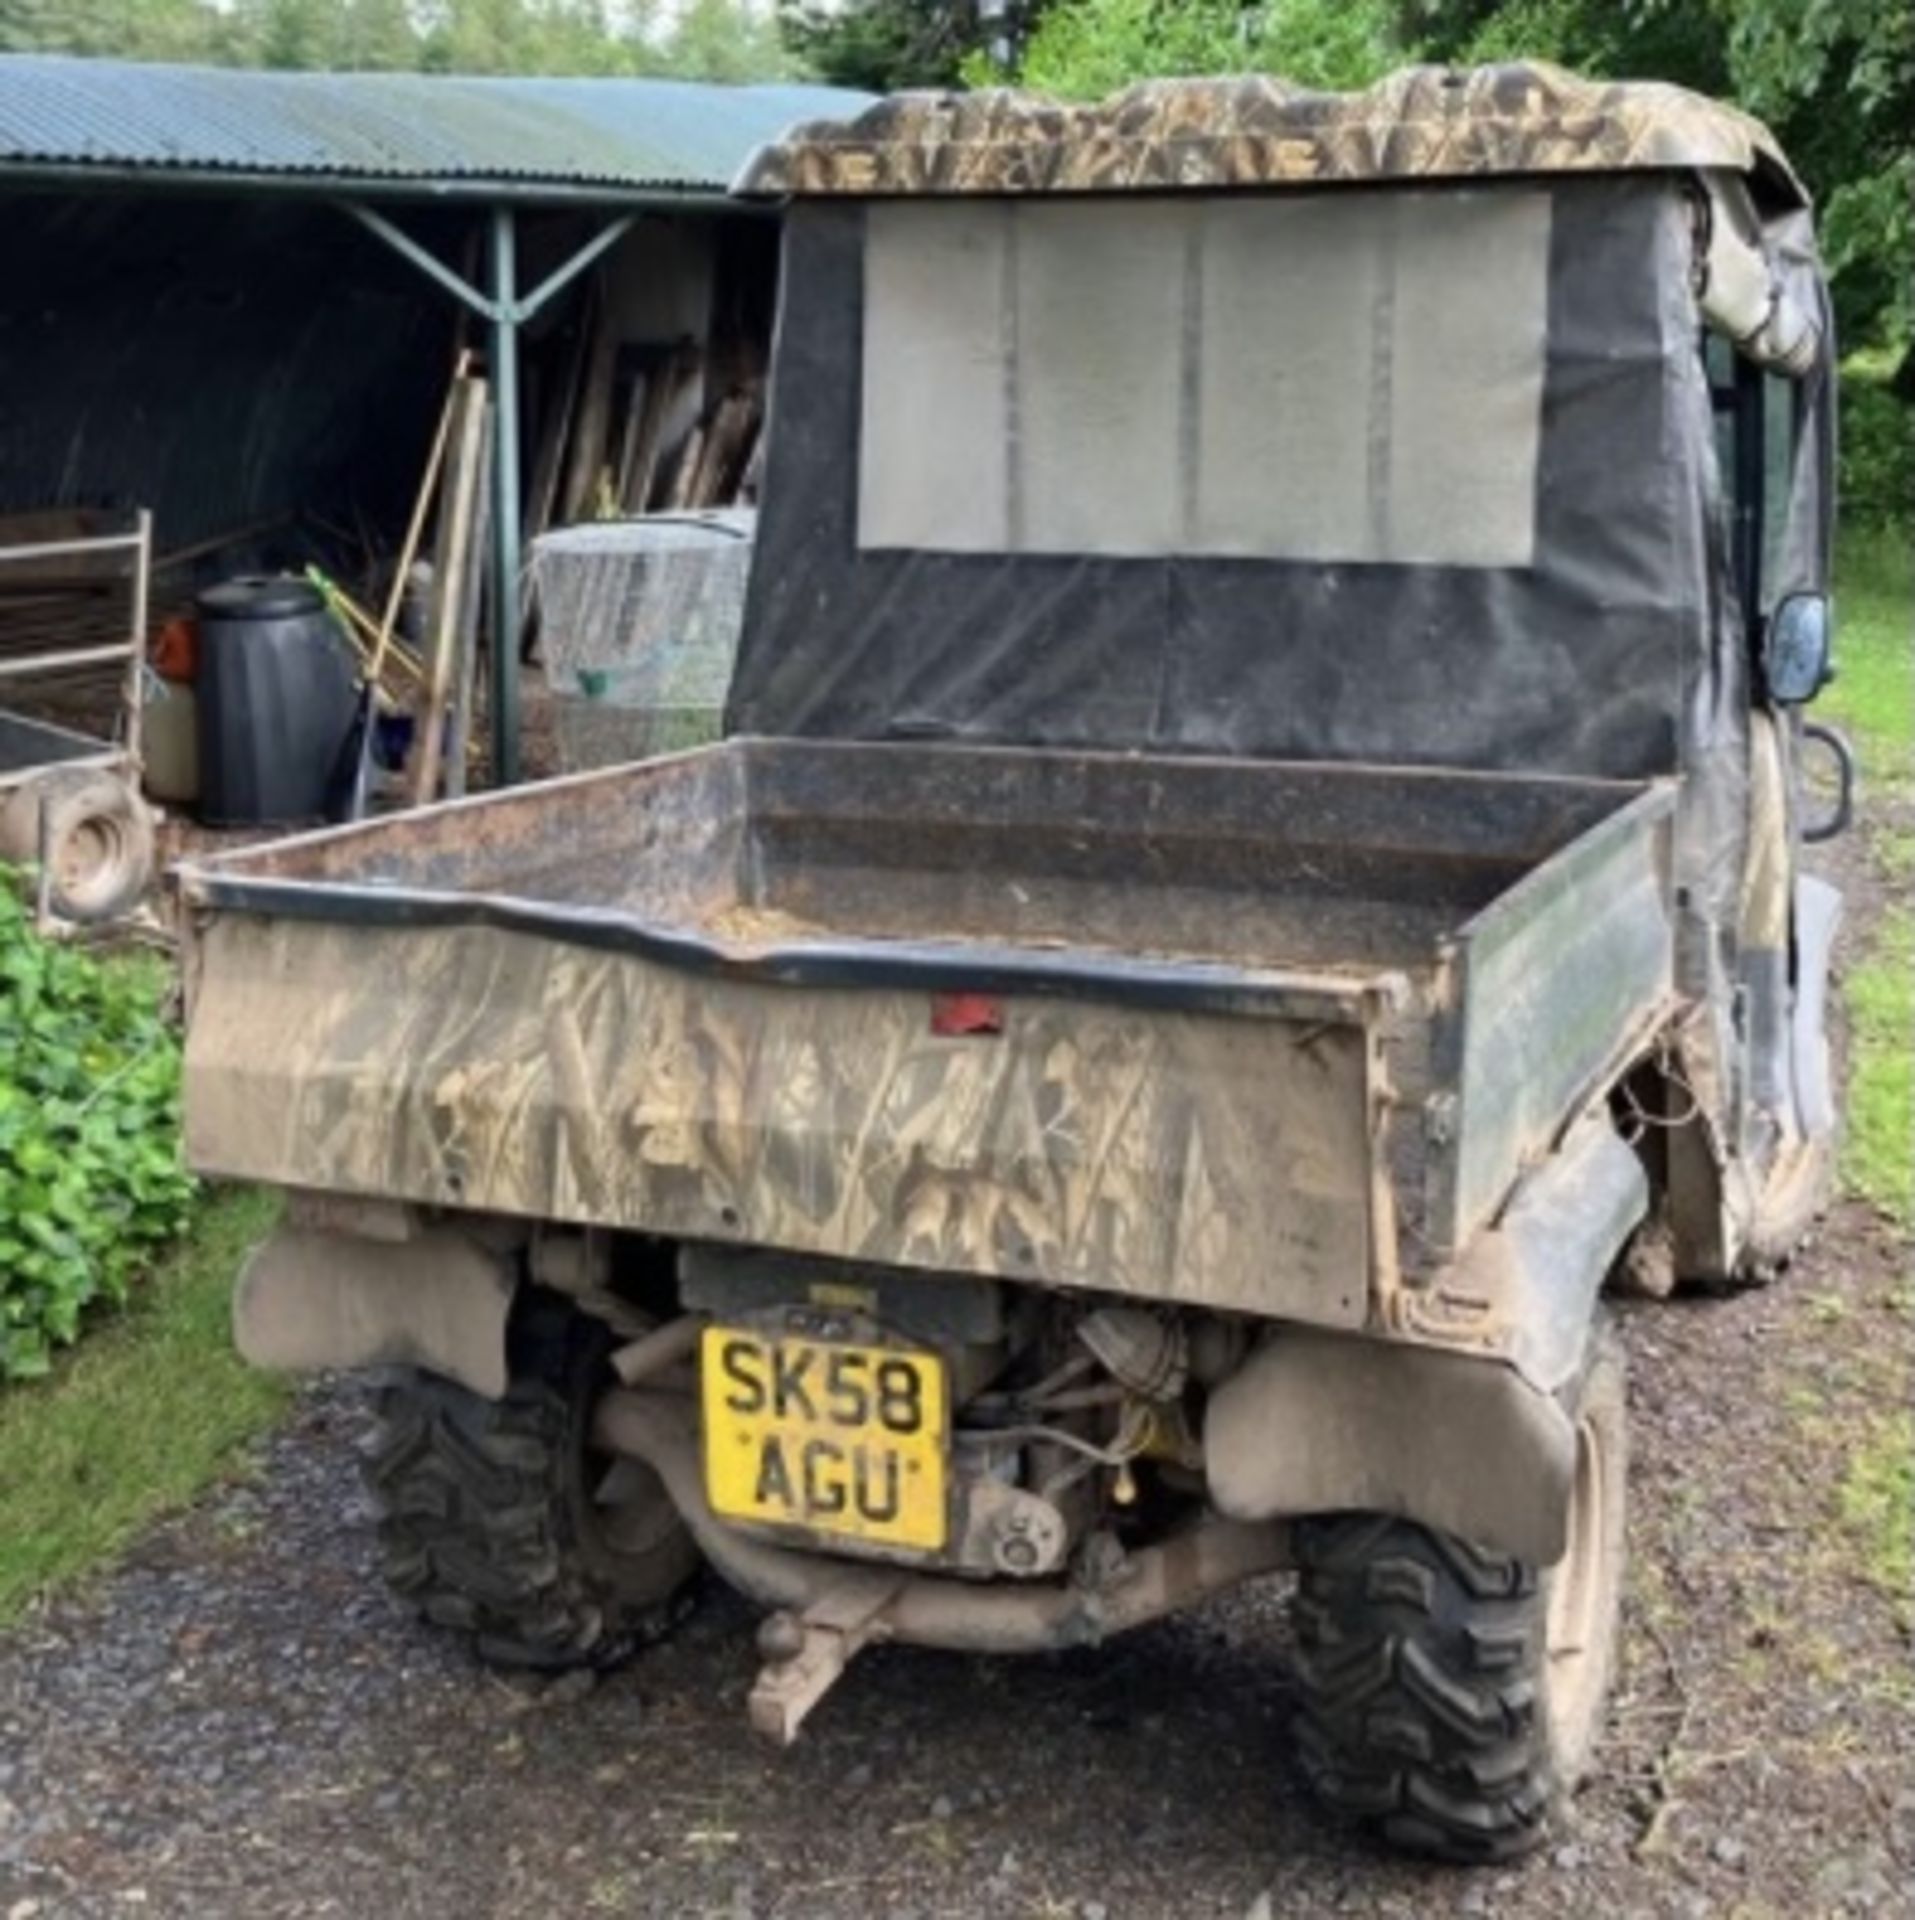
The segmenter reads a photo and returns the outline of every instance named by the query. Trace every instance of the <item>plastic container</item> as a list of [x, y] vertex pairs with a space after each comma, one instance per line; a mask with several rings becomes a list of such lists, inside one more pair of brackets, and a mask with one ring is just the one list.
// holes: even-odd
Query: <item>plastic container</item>
[[150, 797], [168, 804], [183, 806], [196, 802], [199, 793], [198, 702], [195, 686], [154, 673], [145, 676], [143, 693], [142, 750], [144, 787]]
[[244, 577], [221, 584], [199, 595], [200, 639], [197, 688], [201, 819], [222, 826], [270, 825], [322, 819], [337, 813], [351, 789], [349, 751], [358, 705], [356, 661], [316, 588], [299, 579]]

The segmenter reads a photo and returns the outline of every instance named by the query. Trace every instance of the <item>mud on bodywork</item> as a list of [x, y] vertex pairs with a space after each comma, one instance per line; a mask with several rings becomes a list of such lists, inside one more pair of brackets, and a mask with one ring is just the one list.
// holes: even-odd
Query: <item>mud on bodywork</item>
[[1032, 1000], [1010, 1005], [1004, 1033], [985, 1041], [935, 1034], [924, 993], [876, 989], [856, 994], [700, 978], [627, 956], [488, 927], [399, 930], [228, 915], [199, 935], [187, 1067], [187, 1149], [194, 1165], [229, 1177], [920, 1267], [1081, 1286], [1357, 1326], [1367, 1317], [1370, 1255], [1369, 1043], [1361, 1026], [1326, 1026], [1303, 1045], [1289, 1022]]
[[[187, 1152], [202, 1171], [286, 1186], [1136, 1296], [1348, 1329], [1387, 1324], [1399, 1282], [1453, 1260], [1562, 1126], [1667, 1011], [1669, 907], [1667, 787], [1069, 754], [736, 741], [647, 767], [489, 803], [224, 857], [188, 873]], [[952, 1025], [943, 994], [981, 996], [988, 1019]]]

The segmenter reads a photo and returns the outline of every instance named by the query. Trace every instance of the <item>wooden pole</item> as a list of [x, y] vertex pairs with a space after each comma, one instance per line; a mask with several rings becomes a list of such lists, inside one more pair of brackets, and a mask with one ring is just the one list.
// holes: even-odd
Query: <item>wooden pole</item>
[[369, 674], [370, 681], [377, 683], [401, 608], [407, 577], [413, 564], [446, 453], [461, 384], [467, 376], [473, 357], [470, 349], [461, 349], [455, 358], [453, 375], [439, 420], [377, 632]]
[[592, 517], [599, 476], [606, 466], [618, 345], [615, 316], [602, 281], [595, 304], [591, 339], [574, 423], [572, 443], [560, 503], [561, 521], [572, 525]]
[[[475, 496], [474, 519], [457, 630], [457, 671], [449, 722], [444, 786], [447, 797], [463, 797], [467, 790], [481, 612], [484, 598], [485, 555], [490, 533], [490, 510], [486, 488], [478, 487]], [[482, 406], [483, 423], [479, 459], [481, 472], [489, 469], [496, 423], [496, 407]]]
[[413, 804], [424, 804], [436, 797], [442, 765], [446, 714], [456, 671], [459, 635], [479, 490], [485, 474], [486, 381], [466, 376], [457, 384], [455, 418], [449, 436], [447, 468], [434, 560], [435, 572], [428, 654], [429, 684], [415, 761]]

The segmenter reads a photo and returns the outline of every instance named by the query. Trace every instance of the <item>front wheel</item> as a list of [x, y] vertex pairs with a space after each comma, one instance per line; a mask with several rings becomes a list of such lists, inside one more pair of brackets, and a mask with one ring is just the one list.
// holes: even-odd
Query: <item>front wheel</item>
[[536, 1300], [513, 1324], [512, 1376], [506, 1397], [494, 1402], [437, 1375], [409, 1371], [381, 1389], [363, 1467], [376, 1506], [387, 1583], [427, 1620], [469, 1636], [479, 1656], [496, 1665], [548, 1669], [609, 1666], [674, 1624], [699, 1556], [658, 1477], [639, 1462], [601, 1455], [588, 1441], [591, 1410], [609, 1378], [605, 1329], [562, 1302]]
[[1621, 1349], [1604, 1327], [1573, 1398], [1577, 1445], [1564, 1557], [1544, 1570], [1391, 1516], [1353, 1513], [1299, 1525], [1298, 1678], [1304, 1704], [1297, 1732], [1306, 1769], [1323, 1800], [1402, 1850], [1464, 1863], [1513, 1858], [1542, 1842], [1554, 1812], [1587, 1772], [1614, 1666], [1625, 1554], [1626, 1423]]

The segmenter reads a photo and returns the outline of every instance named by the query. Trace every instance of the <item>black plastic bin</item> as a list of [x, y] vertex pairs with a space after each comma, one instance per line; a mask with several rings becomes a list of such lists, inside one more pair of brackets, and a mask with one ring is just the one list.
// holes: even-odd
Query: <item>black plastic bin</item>
[[299, 579], [242, 577], [209, 589], [198, 597], [201, 632], [199, 678], [200, 816], [211, 825], [240, 826], [292, 823], [338, 816], [350, 788], [350, 752], [358, 708], [356, 662], [317, 589]]

